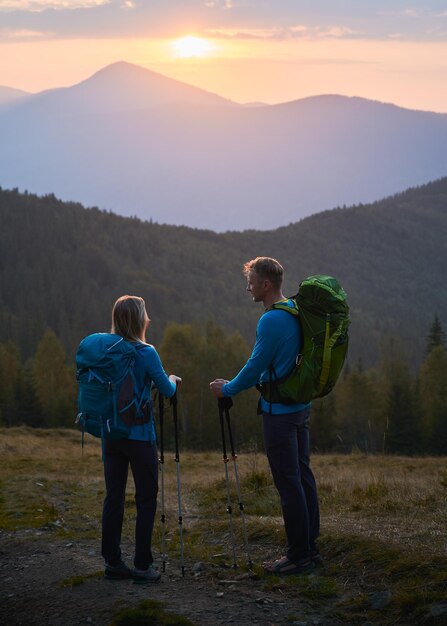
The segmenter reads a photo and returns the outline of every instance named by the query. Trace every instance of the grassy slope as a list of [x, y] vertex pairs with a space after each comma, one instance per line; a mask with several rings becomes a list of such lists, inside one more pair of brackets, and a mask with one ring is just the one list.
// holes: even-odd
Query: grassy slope
[[[356, 624], [369, 620], [372, 624], [420, 623], [447, 594], [447, 562], [444, 543], [447, 524], [445, 459], [330, 455], [314, 457], [313, 463], [320, 491], [322, 514], [321, 549], [326, 558], [324, 567], [314, 575], [284, 580], [274, 577], [265, 578], [265, 589], [292, 598], [297, 593], [335, 619]], [[99, 537], [101, 504], [104, 491], [99, 441], [89, 439], [82, 458], [78, 432], [20, 429], [0, 430], [1, 480], [0, 527], [8, 531], [35, 528], [46, 542], [52, 536], [76, 540]], [[222, 461], [220, 453], [181, 453], [186, 558], [215, 564], [213, 576], [229, 578], [231, 570], [217, 568], [231, 563]], [[257, 564], [280, 553], [284, 540], [277, 495], [271, 485], [264, 454], [241, 454], [238, 461], [253, 561]], [[174, 462], [168, 452], [165, 465], [168, 550], [178, 560], [177, 504]], [[132, 487], [129, 483], [124, 538], [132, 538], [134, 505]], [[241, 521], [235, 512], [234, 522], [239, 560], [244, 558]], [[155, 545], [160, 546], [160, 523], [156, 522]], [[259, 565], [254, 565], [255, 575], [265, 577]], [[442, 623], [430, 616], [427, 623]]]

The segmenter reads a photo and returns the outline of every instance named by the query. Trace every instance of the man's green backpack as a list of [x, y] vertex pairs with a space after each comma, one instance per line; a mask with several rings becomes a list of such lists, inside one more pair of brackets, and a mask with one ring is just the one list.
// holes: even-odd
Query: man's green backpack
[[275, 303], [267, 311], [279, 309], [295, 315], [300, 324], [302, 332], [302, 346], [295, 365], [289, 374], [278, 379], [272, 365], [270, 369], [270, 381], [261, 383], [260, 389], [263, 397], [268, 402], [287, 404], [305, 403], [328, 394], [333, 388], [342, 369], [347, 352], [348, 344], [349, 309], [346, 299], [346, 294], [336, 279], [330, 276], [316, 275], [301, 281], [297, 294], [291, 298], [296, 306], [292, 308], [283, 303]]

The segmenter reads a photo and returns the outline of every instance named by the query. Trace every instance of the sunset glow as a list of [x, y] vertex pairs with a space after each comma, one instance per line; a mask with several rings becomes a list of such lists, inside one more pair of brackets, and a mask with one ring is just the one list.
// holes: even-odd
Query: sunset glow
[[203, 57], [209, 55], [212, 49], [211, 43], [206, 39], [194, 36], [185, 36], [173, 42], [172, 46], [174, 51], [174, 55], [178, 58], [182, 58]]
[[305, 3], [294, 0], [265, 0], [261, 3], [220, 0], [152, 2], [93, 0], [0, 0], [0, 86], [34, 92], [76, 84], [111, 63], [123, 61], [135, 64], [239, 102], [262, 102], [272, 104], [328, 93], [362, 97], [396, 104], [405, 107], [447, 113], [447, 0], [424, 0], [423, 7], [403, 8], [401, 0], [364, 1], [348, 7], [341, 1]]

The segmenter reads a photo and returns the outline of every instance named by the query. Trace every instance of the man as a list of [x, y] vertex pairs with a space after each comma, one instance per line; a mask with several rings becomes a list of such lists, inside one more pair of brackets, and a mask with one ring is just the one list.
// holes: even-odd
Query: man
[[[263, 565], [266, 572], [282, 575], [308, 573], [321, 559], [315, 542], [319, 534], [319, 510], [315, 478], [309, 464], [309, 428], [310, 404], [300, 404], [288, 405], [266, 401], [261, 394], [259, 410], [262, 415], [265, 447], [274, 482], [279, 493], [288, 545], [286, 556]], [[268, 310], [272, 305], [280, 301], [293, 304], [282, 295], [283, 269], [277, 260], [267, 257], [259, 257], [244, 264], [243, 272], [247, 280], [247, 290], [251, 293], [254, 302], [262, 302], [266, 310], [259, 320], [257, 327], [256, 340], [251, 356], [245, 365], [231, 381], [217, 379], [210, 383], [210, 388], [215, 397], [230, 397], [255, 385], [284, 377], [291, 371], [301, 347], [301, 329], [296, 317], [283, 310]]]

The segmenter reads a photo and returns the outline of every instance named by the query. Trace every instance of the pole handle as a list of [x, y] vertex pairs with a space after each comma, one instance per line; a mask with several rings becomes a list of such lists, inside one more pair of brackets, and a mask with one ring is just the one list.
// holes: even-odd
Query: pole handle
[[219, 397], [218, 400], [218, 405], [219, 409], [225, 410], [229, 410], [233, 405], [233, 402], [231, 397]]
[[228, 461], [226, 446], [225, 434], [224, 423], [224, 410], [222, 405], [219, 401], [223, 398], [218, 398], [218, 407], [219, 417], [221, 432], [222, 443], [223, 455], [223, 459], [224, 463], [227, 463]]
[[[225, 418], [227, 425], [229, 439], [232, 457], [234, 460], [236, 457], [232, 432], [230, 420], [230, 416], [229, 412], [233, 404], [232, 397], [219, 397], [218, 400], [219, 415], [221, 420], [222, 436], [224, 439], [223, 420], [223, 416], [225, 413]], [[226, 455], [224, 451], [224, 458]]]

